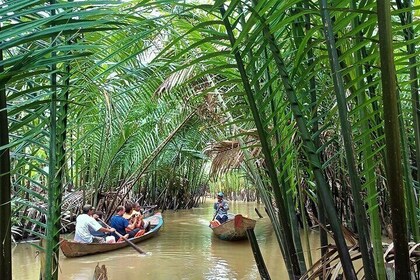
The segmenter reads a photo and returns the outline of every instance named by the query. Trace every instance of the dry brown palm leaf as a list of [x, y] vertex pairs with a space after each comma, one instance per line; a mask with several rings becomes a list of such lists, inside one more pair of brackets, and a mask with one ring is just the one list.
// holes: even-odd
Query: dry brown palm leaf
[[238, 168], [243, 159], [243, 154], [240, 149], [239, 142], [237, 141], [220, 141], [222, 142], [215, 143], [207, 146], [203, 153], [213, 157], [212, 161], [211, 170], [211, 174], [215, 175], [224, 173], [231, 169]]
[[410, 248], [409, 253], [410, 258], [413, 257], [414, 257], [418, 258], [420, 253], [420, 250], [416, 250], [420, 247], [420, 243], [409, 243]]
[[338, 257], [338, 254], [334, 247], [329, 245], [327, 251], [327, 253], [314, 263], [300, 279], [313, 279], [320, 276], [324, 275], [325, 276], [330, 271], [330, 267], [328, 267], [328, 263], [335, 261]]
[[163, 82], [156, 90], [154, 94], [155, 96], [160, 97], [165, 92], [169, 92], [174, 88], [179, 85], [183, 83], [188, 79], [190, 78], [194, 69], [194, 65], [174, 72], [166, 78]]
[[341, 228], [344, 235], [344, 238], [350, 243], [351, 247], [354, 247], [358, 245], [358, 239], [356, 234], [348, 229], [348, 228], [343, 225], [342, 224]]
[[[342, 279], [343, 273], [342, 266], [336, 246], [330, 244], [327, 248], [327, 253], [323, 256], [310, 268], [308, 270], [300, 279], [310, 280], [311, 279], [315, 279], [321, 277], [324, 279], [331, 279], [329, 280]], [[359, 250], [357, 235], [343, 225], [341, 225], [344, 237], [348, 244], [352, 244], [348, 248], [351, 260], [353, 262], [361, 258], [361, 254]], [[326, 226], [322, 224], [314, 216], [314, 221], [319, 225], [321, 229], [325, 231], [333, 238], [332, 232]], [[357, 270], [358, 279], [364, 279], [363, 269]]]
[[[420, 279], [420, 273], [419, 275], [418, 265], [420, 261], [420, 253], [419, 246], [420, 248], [420, 243], [409, 242], [409, 258], [411, 270], [411, 279]], [[395, 259], [394, 261], [395, 253], [394, 243], [389, 244], [385, 243], [383, 244], [387, 247], [384, 254], [384, 258], [387, 275], [389, 279], [395, 279]]]
[[[336, 246], [330, 244], [328, 247], [327, 253], [323, 256], [307, 270], [307, 272], [299, 279], [304, 280], [309, 280], [316, 279], [320, 277], [331, 280], [342, 279], [343, 275], [342, 266]], [[350, 257], [352, 262], [361, 259], [361, 254], [358, 250], [358, 246], [354, 246], [349, 248]], [[365, 278], [361, 269], [357, 271], [358, 280]]]
[[85, 197], [91, 195], [86, 195], [86, 191], [84, 195], [82, 191], [73, 191], [75, 192], [70, 192], [64, 195], [63, 198], [62, 207], [61, 207], [63, 212], [70, 211], [76, 214], [78, 213], [82, 205], [81, 205], [83, 201], [83, 196], [85, 195]]
[[[329, 244], [327, 253], [316, 262], [300, 279], [310, 280], [320, 277], [331, 280], [340, 279], [343, 275], [342, 266], [335, 246]], [[395, 270], [394, 251], [395, 249], [393, 243], [388, 244], [384, 242], [384, 248], [386, 248], [383, 255], [388, 279], [394, 279]], [[409, 243], [409, 255], [411, 266], [411, 279], [420, 279], [417, 267], [420, 261], [420, 243]], [[361, 259], [361, 254], [357, 245], [349, 248], [350, 258], [353, 263]], [[355, 266], [359, 267], [356, 273], [358, 279], [364, 279], [363, 264], [361, 263]]]
[[388, 245], [386, 251], [385, 249], [384, 258], [384, 262], [387, 263], [387, 259], [392, 259], [391, 255], [393, 255], [394, 245], [395, 244], [391, 243], [389, 244]]
[[227, 172], [228, 170], [238, 168], [243, 160], [243, 154], [240, 149], [238, 145], [232, 145], [232, 149], [226, 149], [217, 153], [214, 157], [212, 161], [211, 172], [213, 174], [219, 174]]
[[[345, 238], [347, 242], [351, 244], [351, 247], [354, 247], [358, 245], [358, 239], [356, 234], [343, 225], [341, 225], [341, 228], [343, 232], [344, 238]], [[327, 227], [319, 222], [319, 221], [316, 217], [312, 217], [313, 220], [332, 238], [333, 238], [333, 235], [331, 231], [327, 229]]]
[[[420, 260], [420, 243], [417, 243], [411, 242], [407, 245], [409, 245], [409, 256], [412, 267], [414, 267]], [[387, 267], [393, 267], [394, 263], [395, 251], [394, 245], [393, 243], [387, 244], [388, 243], [383, 243], [384, 246], [387, 247], [384, 254], [384, 260], [387, 265]]]
[[[222, 174], [232, 169], [235, 169], [240, 167], [244, 160], [244, 155], [241, 149], [240, 145], [238, 141], [226, 141], [228, 140], [216, 143], [212, 143], [205, 148], [204, 153], [212, 158], [211, 174], [216, 175]], [[261, 148], [255, 144], [257, 140], [252, 138], [247, 144], [249, 149], [252, 156], [260, 161]]]
[[204, 153], [208, 155], [216, 154], [222, 152], [228, 151], [230, 150], [239, 148], [239, 142], [237, 141], [229, 141], [225, 140], [220, 142], [211, 144], [207, 146], [204, 150]]

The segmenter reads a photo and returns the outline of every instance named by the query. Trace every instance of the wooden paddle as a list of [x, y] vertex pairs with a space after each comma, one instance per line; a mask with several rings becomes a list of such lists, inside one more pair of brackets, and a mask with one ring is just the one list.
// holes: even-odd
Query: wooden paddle
[[156, 205], [151, 205], [153, 206], [149, 206], [142, 208], [144, 209], [143, 214], [143, 215], [149, 212], [150, 212], [158, 206]]
[[220, 204], [216, 211], [211, 221], [213, 221], [217, 215], [220, 208]]
[[144, 209], [149, 208], [155, 208], [159, 205], [154, 204], [156, 205], [147, 205], [139, 206]]
[[218, 213], [218, 212], [220, 208], [220, 203], [219, 206], [216, 211], [212, 219], [209, 224], [209, 227], [211, 227], [211, 223], [215, 218]]
[[[145, 254], [147, 253], [142, 250], [131, 241], [130, 240], [126, 238], [117, 231], [115, 229], [115, 232], [119, 237], [124, 239], [131, 247], [141, 254]], [[111, 227], [102, 220], [99, 218], [98, 217], [98, 221], [100, 221], [110, 229]]]

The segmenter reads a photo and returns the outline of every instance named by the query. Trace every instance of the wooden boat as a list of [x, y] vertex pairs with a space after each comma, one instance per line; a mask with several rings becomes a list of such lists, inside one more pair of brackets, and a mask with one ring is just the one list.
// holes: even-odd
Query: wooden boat
[[220, 239], [229, 241], [242, 240], [247, 238], [246, 229], [254, 229], [257, 220], [255, 220], [245, 217], [240, 214], [229, 214], [228, 222], [227, 220], [224, 224], [216, 223], [211, 222], [210, 227], [215, 235]]
[[[124, 241], [119, 243], [82, 243], [71, 240], [61, 239], [60, 243], [60, 247], [64, 255], [69, 258], [95, 254], [111, 251], [130, 246], [128, 242]], [[163, 224], [163, 219], [161, 213], [156, 213], [152, 216], [148, 217], [143, 220], [149, 221], [151, 225], [151, 229], [143, 235], [138, 237], [129, 239], [132, 243], [138, 243], [153, 237], [157, 235], [158, 232]]]

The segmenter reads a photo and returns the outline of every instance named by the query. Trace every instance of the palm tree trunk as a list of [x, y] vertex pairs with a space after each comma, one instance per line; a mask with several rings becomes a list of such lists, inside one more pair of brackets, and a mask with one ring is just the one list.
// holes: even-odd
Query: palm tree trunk
[[379, 36], [379, 41], [382, 81], [383, 100], [384, 106], [385, 132], [386, 146], [387, 168], [387, 182], [390, 194], [391, 207], [391, 213], [393, 232], [393, 240], [395, 248], [395, 279], [409, 279], [410, 266], [409, 261], [405, 203], [404, 198], [403, 175], [401, 158], [400, 135], [398, 119], [398, 105], [396, 75], [394, 60], [392, 41], [392, 34], [390, 4], [390, 0], [378, 0], [377, 5]]
[[301, 111], [300, 107], [288, 74], [279, 48], [276, 44], [275, 39], [263, 17], [260, 17], [264, 35], [269, 45], [282, 80], [284, 85], [285, 91], [298, 126], [302, 139], [304, 143], [303, 146], [306, 150], [317, 184], [319, 199], [323, 206], [334, 233], [334, 238], [336, 243], [343, 269], [346, 279], [357, 279], [355, 271], [345, 242], [340, 223], [337, 216], [330, 190], [321, 168], [322, 165], [316, 151], [315, 145], [310, 135], [304, 115]]
[[[251, 179], [255, 184], [256, 188], [260, 191], [262, 200], [266, 208], [267, 213], [271, 221], [281, 252], [284, 257], [285, 264], [289, 275], [289, 279], [294, 280], [293, 272], [290, 255], [285, 250], [286, 245], [284, 243], [285, 238], [284, 235], [284, 230], [281, 225], [275, 213], [275, 210], [272, 203], [272, 199], [266, 190], [268, 189], [264, 181], [261, 177], [258, 171], [258, 167], [254, 164], [252, 164], [252, 157], [247, 149], [243, 149], [243, 153], [246, 160], [245, 160], [243, 165], [245, 169], [251, 177]], [[227, 107], [220, 94], [218, 92], [217, 96], [217, 100], [221, 105], [228, 119], [231, 123], [235, 122], [231, 114], [227, 109]], [[238, 138], [239, 145], [242, 147], [246, 146], [245, 142], [240, 135]], [[234, 124], [233, 128], [235, 134], [239, 131], [238, 127]], [[213, 83], [210, 79], [208, 83]]]
[[405, 194], [406, 200], [407, 214], [408, 228], [412, 235], [414, 241], [419, 243], [419, 231], [417, 214], [416, 201], [416, 197], [414, 191], [414, 183], [411, 171], [409, 159], [410, 152], [408, 144], [408, 137], [406, 133], [403, 116], [401, 113], [402, 109], [401, 107], [401, 103], [399, 103], [399, 117], [400, 131], [402, 151], [402, 157], [404, 178]]
[[[317, 96], [316, 81], [315, 76], [311, 76], [309, 83], [309, 88], [311, 100], [311, 110], [312, 112], [311, 117], [311, 121], [313, 124], [310, 130], [313, 137], [314, 144], [317, 150], [320, 146], [320, 140], [318, 132], [319, 128], [318, 118], [317, 113]], [[320, 244], [321, 248], [320, 252], [322, 258], [327, 252], [328, 241], [327, 232], [323, 230], [320, 230]], [[311, 69], [314, 64], [315, 57], [313, 49], [309, 47], [307, 56], [308, 58], [308, 69]], [[322, 206], [318, 210], [318, 218], [321, 223], [325, 225], [326, 221], [325, 213]], [[311, 21], [310, 17], [307, 13], [304, 19], [305, 27], [305, 31], [309, 32], [311, 28]], [[310, 6], [309, 1], [305, 0], [303, 3], [303, 8], [309, 10]], [[309, 39], [307, 44], [310, 46], [313, 39]]]
[[338, 56], [335, 44], [334, 34], [332, 28], [332, 22], [329, 14], [327, 0], [320, 0], [321, 14], [324, 25], [324, 31], [327, 43], [327, 47], [330, 60], [330, 66], [332, 73], [336, 98], [338, 104], [339, 116], [341, 127], [341, 131], [344, 142], [346, 159], [354, 202], [355, 214], [355, 218], [359, 235], [359, 242], [365, 273], [366, 280], [371, 280], [376, 279], [376, 276], [373, 258], [371, 250], [370, 238], [367, 226], [368, 222], [366, 212], [361, 194], [361, 184], [356, 167], [355, 157], [353, 151], [352, 129], [348, 120], [346, 95], [343, 82], [343, 78], [341, 74], [341, 68], [338, 60]]
[[[386, 274], [383, 256], [382, 237], [379, 212], [378, 201], [377, 197], [378, 193], [376, 186], [375, 164], [373, 159], [374, 153], [372, 149], [372, 144], [371, 135], [363, 133], [361, 139], [364, 156], [364, 160], [363, 173], [365, 174], [366, 180], [365, 186], [367, 190], [367, 201], [370, 214], [370, 226], [371, 240], [373, 248], [372, 258], [373, 257], [377, 280], [386, 280]], [[360, 125], [361, 131], [369, 131], [369, 122], [375, 122], [375, 120], [368, 117], [369, 111], [362, 105], [366, 103], [366, 93], [363, 91], [357, 94], [357, 104], [362, 108], [360, 111]], [[355, 66], [355, 76], [360, 78], [363, 74], [363, 66]], [[355, 61], [361, 61], [363, 58], [363, 52], [359, 50], [355, 52], [354, 57]], [[360, 17], [355, 17], [352, 22], [352, 28], [357, 29], [360, 25]], [[356, 36], [355, 40], [356, 44], [362, 42], [364, 34], [360, 31]], [[350, 4], [350, 8], [355, 10], [358, 9], [357, 2], [352, 0]], [[363, 88], [365, 81], [361, 80], [357, 84], [357, 88], [354, 92]]]
[[[240, 73], [241, 77], [247, 97], [258, 133], [268, 173], [273, 190], [276, 203], [279, 209], [279, 219], [284, 231], [286, 249], [289, 253], [291, 260], [293, 273], [293, 277], [298, 278], [302, 275], [300, 269], [299, 260], [298, 260], [292, 234], [290, 222], [285, 202], [281, 195], [279, 183], [275, 169], [273, 159], [264, 132], [264, 128], [261, 121], [256, 104], [243, 62], [242, 58], [237, 48], [233, 49], [234, 54], [238, 69]], [[235, 47], [235, 37], [230, 23], [228, 17], [226, 17], [226, 11], [222, 3], [219, 8], [232, 47]]]
[[[409, 56], [408, 63], [409, 61], [410, 88], [412, 103], [412, 111], [415, 151], [415, 158], [417, 174], [416, 178], [417, 182], [420, 182], [420, 122], [419, 85], [418, 79], [417, 66], [416, 47], [415, 43], [412, 43], [415, 37], [414, 27], [410, 25], [413, 23], [412, 16], [412, 12], [407, 9], [413, 7], [412, 6], [411, 1], [405, 1], [397, 0], [396, 2], [399, 10], [406, 9], [406, 12], [399, 13], [401, 24], [404, 28], [404, 36], [407, 43], [406, 48]], [[415, 192], [413, 188], [414, 184], [409, 163], [409, 153], [407, 136], [404, 132], [402, 140], [404, 144], [404, 156], [406, 184], [408, 215], [409, 227], [415, 242], [420, 242], [420, 232], [417, 220], [416, 199]], [[405, 124], [402, 120], [400, 122], [402, 126]], [[404, 127], [400, 127], [402, 131], [404, 131]]]
[[[288, 210], [294, 244], [297, 254], [299, 261], [301, 273], [305, 273], [307, 270], [300, 236], [300, 232], [293, 203], [293, 199], [292, 194], [287, 191], [291, 189], [291, 185], [287, 178], [289, 178], [289, 176], [287, 168], [283, 170], [284, 174], [280, 178], [282, 189], [282, 196], [286, 198], [286, 206]], [[282, 161], [280, 165], [284, 166], [285, 163], [283, 155], [285, 150], [281, 144], [282, 140], [278, 131], [276, 129], [275, 133], [275, 137], [277, 149], [278, 159]], [[275, 105], [275, 101], [272, 99], [270, 103], [271, 107], [271, 113], [275, 115], [273, 115], [273, 127], [277, 127], [279, 126], [276, 114], [274, 114], [276, 110]], [[270, 81], [271, 79], [270, 69], [268, 66], [265, 70], [265, 77], [266, 81]], [[269, 97], [273, 95], [273, 89], [271, 85], [267, 89]], [[264, 54], [265, 58], [268, 59], [268, 51], [265, 47]]]
[[[287, 168], [283, 170], [284, 174], [280, 177], [282, 197], [286, 198], [286, 207], [288, 210], [294, 244], [297, 254], [299, 261], [301, 273], [305, 273], [307, 271], [306, 266], [302, 245], [298, 223], [296, 218], [296, 214], [293, 203], [293, 198], [291, 193], [288, 193], [288, 190], [291, 189], [291, 183], [286, 179], [290, 177], [289, 176]], [[284, 149], [282, 145], [282, 140], [279, 132], [275, 129], [275, 139], [277, 150], [278, 160], [281, 160], [280, 166], [284, 166], [285, 163], [283, 155], [284, 153]], [[273, 127], [279, 127], [278, 119], [275, 113], [276, 107], [275, 100], [271, 100], [270, 104], [271, 112], [273, 115]], [[270, 81], [271, 79], [270, 69], [268, 66], [265, 70], [264, 76], [266, 81]], [[267, 88], [268, 96], [273, 96], [273, 89], [271, 85]], [[264, 50], [264, 55], [265, 59], [269, 59], [267, 47]], [[255, 84], [257, 92], [260, 91], [258, 82]], [[250, 74], [254, 76], [255, 72]]]
[[[59, 245], [61, 218], [62, 176], [63, 172], [59, 165], [61, 160], [61, 151], [60, 147], [65, 144], [61, 142], [61, 129], [63, 129], [58, 118], [61, 118], [60, 113], [61, 112], [58, 108], [57, 85], [57, 69], [55, 64], [51, 64], [51, 90], [50, 115], [50, 131], [49, 154], [48, 190], [48, 204], [47, 235], [46, 250], [45, 271], [41, 272], [41, 275], [47, 279], [58, 279]], [[57, 39], [54, 35], [51, 39], [52, 41], [52, 46], [56, 45], [55, 40]], [[50, 10], [53, 17], [56, 13], [55, 9]], [[51, 0], [49, 4], [54, 5], [57, 1]], [[52, 57], [56, 56], [56, 52], [52, 52]], [[57, 117], [57, 112], [59, 113]]]
[[412, 103], [413, 119], [413, 127], [415, 139], [416, 153], [416, 158], [417, 176], [415, 179], [420, 183], [420, 112], [419, 89], [419, 79], [417, 69], [418, 69], [417, 62], [416, 49], [416, 45], [413, 41], [415, 37], [415, 31], [412, 25], [413, 21], [413, 17], [412, 12], [406, 8], [412, 8], [412, 1], [404, 0], [403, 4], [401, 0], [397, 0], [396, 2], [399, 9], [406, 9], [406, 12], [399, 13], [400, 18], [402, 26], [409, 25], [403, 30], [405, 38], [405, 40], [410, 43], [407, 43], [407, 51], [409, 56], [410, 80], [411, 80], [410, 87]]
[[[6, 95], [6, 86], [5, 82], [0, 80], [0, 160], [0, 268], [2, 279], [7, 280], [11, 280], [12, 278], [11, 238], [11, 193], [10, 170], [10, 160], [9, 149], [7, 146], [9, 143], [9, 138]], [[0, 61], [3, 61], [3, 50], [0, 50]], [[4, 73], [4, 67], [0, 65], [0, 74]]]

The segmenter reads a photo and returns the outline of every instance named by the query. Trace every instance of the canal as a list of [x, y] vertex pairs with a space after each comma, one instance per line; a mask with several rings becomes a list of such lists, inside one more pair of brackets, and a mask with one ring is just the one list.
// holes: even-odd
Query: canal
[[[98, 264], [106, 266], [109, 280], [152, 279], [162, 280], [173, 279], [226, 279], [249, 280], [260, 279], [259, 274], [250, 245], [248, 241], [230, 242], [217, 239], [208, 226], [209, 222], [213, 215], [212, 200], [208, 200], [195, 209], [163, 212], [164, 224], [157, 237], [150, 239], [137, 245], [148, 254], [140, 255], [130, 247], [111, 252], [95, 255], [76, 258], [66, 258], [60, 251], [60, 264], [59, 279], [67, 280], [91, 280], [95, 266]], [[277, 241], [269, 219], [265, 212], [262, 204], [229, 201], [230, 212], [239, 213], [257, 220], [255, 231], [256, 236], [271, 279], [288, 279], [287, 274]], [[39, 279], [39, 260], [36, 247], [26, 243], [13, 246], [13, 271], [14, 279], [21, 280], [30, 280]], [[312, 253], [314, 257], [319, 255], [319, 250], [318, 232], [314, 231], [309, 235]], [[264, 217], [260, 219], [254, 210], [256, 207]], [[73, 235], [67, 235], [69, 239]]]

